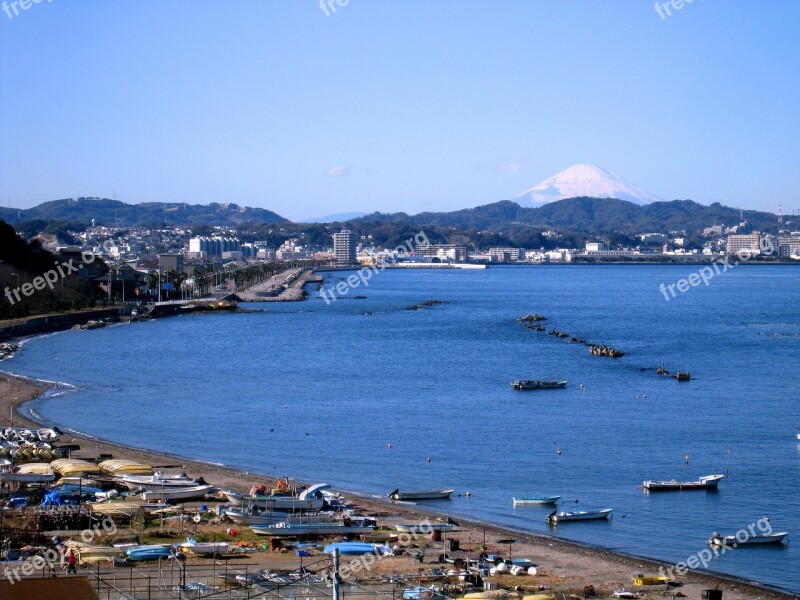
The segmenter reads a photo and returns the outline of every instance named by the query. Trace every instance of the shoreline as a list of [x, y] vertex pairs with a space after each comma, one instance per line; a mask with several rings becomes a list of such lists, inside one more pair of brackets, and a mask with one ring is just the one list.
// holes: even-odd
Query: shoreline
[[[546, 582], [555, 589], [579, 591], [586, 585], [593, 585], [599, 590], [631, 589], [631, 575], [635, 573], [656, 573], [661, 565], [666, 569], [671, 566], [660, 560], [630, 555], [539, 533], [530, 533], [464, 517], [457, 517], [459, 524], [458, 539], [476, 541], [484, 536], [490, 552], [504, 556], [511, 546], [497, 542], [511, 536], [516, 540], [512, 553], [517, 557], [529, 556], [549, 575], [514, 579], [521, 584]], [[82, 447], [74, 456], [87, 458], [106, 453], [167, 468], [181, 468], [205, 479], [220, 488], [242, 488], [259, 483], [274, 485], [276, 478], [211, 462], [124, 445], [67, 429], [59, 441], [78, 444]], [[728, 600], [745, 600], [755, 598], [786, 600], [799, 597], [792, 592], [762, 583], [753, 583], [737, 576], [690, 570], [686, 575], [674, 578], [683, 585], [672, 590], [680, 591], [690, 597], [698, 597], [701, 591], [719, 586]], [[14, 426], [42, 426], [22, 410], [26, 404], [62, 386], [56, 382], [43, 382], [0, 370], [0, 426], [7, 426], [13, 412]], [[391, 514], [407, 518], [446, 519], [446, 513], [410, 505], [396, 505], [387, 500], [346, 492], [361, 509], [384, 516]]]

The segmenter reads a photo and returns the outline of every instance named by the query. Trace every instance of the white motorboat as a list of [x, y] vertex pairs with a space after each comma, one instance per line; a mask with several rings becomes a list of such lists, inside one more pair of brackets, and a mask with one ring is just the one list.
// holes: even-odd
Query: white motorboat
[[52, 482], [56, 476], [52, 473], [21, 473], [17, 471], [0, 471], [0, 482], [17, 483], [43, 483]]
[[198, 555], [207, 555], [224, 554], [228, 552], [229, 544], [226, 542], [198, 542], [192, 538], [189, 538], [184, 542], [173, 545], [176, 549], [182, 552]]
[[551, 505], [555, 505], [560, 498], [557, 494], [552, 496], [544, 496], [524, 497], [520, 498], [514, 497], [512, 498], [513, 506]]
[[207, 484], [203, 485], [198, 485], [190, 487], [177, 487], [165, 489], [156, 489], [146, 490], [141, 493], [141, 497], [147, 501], [157, 500], [162, 501], [169, 501], [201, 499], [213, 489], [213, 486]]
[[709, 545], [724, 546], [729, 548], [733, 548], [745, 545], [778, 544], [782, 542], [788, 536], [788, 532], [780, 532], [765, 534], [761, 534], [757, 533], [752, 535], [745, 531], [746, 535], [737, 537], [737, 535], [720, 536], [716, 531], [708, 541]]
[[609, 508], [601, 510], [591, 511], [559, 512], [553, 511], [546, 519], [552, 523], [557, 523], [571, 521], [596, 520], [607, 519], [611, 516], [614, 509]]
[[298, 495], [246, 495], [230, 490], [223, 490], [223, 493], [231, 503], [244, 504], [248, 506], [271, 511], [309, 511], [322, 509], [325, 504], [325, 498], [323, 492], [329, 488], [329, 484], [321, 483], [309, 487]]
[[130, 475], [126, 474], [117, 477], [117, 480], [125, 484], [131, 491], [156, 489], [176, 487], [191, 487], [203, 484], [195, 479], [190, 478], [184, 473], [173, 475], [168, 475], [161, 472], [157, 472], [152, 475]]
[[389, 494], [390, 498], [397, 501], [409, 501], [434, 500], [439, 500], [448, 499], [455, 491], [451, 489], [441, 490], [432, 490], [418, 491], [402, 492], [398, 489], [396, 489]]

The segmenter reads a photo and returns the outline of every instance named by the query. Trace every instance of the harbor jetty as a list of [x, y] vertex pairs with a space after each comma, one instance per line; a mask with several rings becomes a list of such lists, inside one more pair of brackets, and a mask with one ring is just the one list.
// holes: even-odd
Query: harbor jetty
[[246, 290], [238, 292], [230, 296], [241, 302], [278, 302], [301, 301], [307, 297], [307, 292], [304, 288], [306, 284], [314, 282], [321, 282], [322, 277], [314, 274], [311, 269], [293, 268], [281, 272], [270, 278]]

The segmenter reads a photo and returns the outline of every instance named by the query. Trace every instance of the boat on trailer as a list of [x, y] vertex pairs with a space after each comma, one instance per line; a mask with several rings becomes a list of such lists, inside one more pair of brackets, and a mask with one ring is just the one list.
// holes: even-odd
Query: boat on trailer
[[519, 498], [515, 497], [512, 498], [513, 506], [522, 506], [545, 505], [555, 505], [560, 498], [557, 494], [550, 496], [541, 496], [523, 497]]
[[669, 491], [692, 490], [716, 490], [720, 481], [726, 476], [723, 473], [700, 477], [697, 481], [683, 482], [675, 480], [667, 481], [643, 481], [644, 488], [649, 491]]
[[607, 519], [611, 516], [613, 509], [608, 508], [603, 510], [591, 511], [559, 512], [555, 511], [548, 515], [547, 520], [551, 523], [556, 523], [572, 521], [598, 520]]

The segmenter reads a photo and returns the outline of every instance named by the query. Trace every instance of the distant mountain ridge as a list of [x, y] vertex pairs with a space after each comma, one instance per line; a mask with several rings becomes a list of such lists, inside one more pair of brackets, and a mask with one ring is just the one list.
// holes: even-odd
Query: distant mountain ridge
[[223, 204], [213, 203], [206, 205], [179, 203], [148, 203], [132, 204], [105, 198], [69, 198], [50, 201], [28, 209], [0, 208], [0, 218], [13, 225], [33, 220], [78, 222], [89, 224], [94, 218], [97, 225], [130, 227], [148, 225], [175, 225], [179, 226], [206, 225], [235, 226], [243, 223], [274, 222], [289, 222], [285, 218], [272, 211], [260, 208], [241, 207], [235, 204]]
[[373, 213], [356, 221], [363, 222], [375, 221], [404, 222], [420, 226], [425, 225], [505, 232], [521, 227], [533, 227], [586, 232], [616, 232], [628, 234], [682, 230], [697, 232], [716, 224], [737, 225], [742, 217], [758, 229], [769, 231], [776, 230], [777, 216], [771, 213], [750, 210], [742, 211], [715, 203], [709, 206], [705, 206], [691, 200], [679, 200], [656, 202], [642, 206], [618, 199], [578, 197], [548, 203], [536, 208], [526, 208], [513, 201], [506, 200], [473, 208], [444, 213], [426, 212], [411, 216], [405, 213]]
[[[462, 230], [489, 231], [504, 233], [535, 228], [588, 233], [601, 232], [616, 232], [630, 235], [638, 233], [685, 230], [691, 234], [713, 225], [735, 226], [743, 219], [762, 231], [776, 231], [777, 216], [771, 213], [751, 210], [742, 211], [716, 203], [706, 206], [690, 200], [679, 200], [655, 202], [641, 206], [622, 199], [578, 197], [546, 203], [535, 208], [521, 206], [515, 201], [505, 200], [476, 207], [449, 212], [424, 212], [416, 214], [375, 212], [364, 216], [340, 221], [365, 225], [372, 223], [399, 223], [414, 227], [430, 226]], [[93, 217], [98, 225], [129, 227], [162, 225], [183, 226], [201, 225], [238, 226], [244, 224], [291, 223], [287, 219], [267, 209], [243, 207], [233, 204], [190, 205], [183, 203], [154, 203], [132, 204], [106, 199], [80, 198], [51, 201], [29, 209], [0, 208], [0, 218], [13, 225], [34, 221], [90, 224]], [[792, 226], [790, 219], [785, 218], [785, 226]]]

